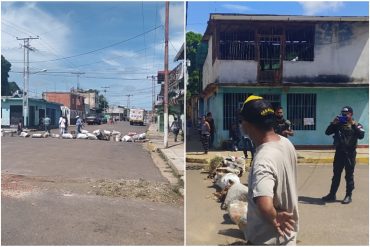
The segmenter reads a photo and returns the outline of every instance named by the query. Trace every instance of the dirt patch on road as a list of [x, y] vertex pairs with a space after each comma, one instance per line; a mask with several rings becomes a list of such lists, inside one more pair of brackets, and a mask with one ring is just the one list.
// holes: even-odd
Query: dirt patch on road
[[154, 182], [141, 179], [136, 180], [120, 179], [115, 180], [105, 179], [96, 180], [85, 178], [87, 179], [67, 179], [59, 177], [45, 177], [29, 176], [10, 174], [2, 174], [2, 178], [1, 187], [3, 196], [21, 199], [22, 198], [35, 193], [40, 193], [44, 192], [60, 194], [64, 196], [69, 196], [73, 194], [78, 195], [92, 195], [114, 197], [129, 199], [135, 199], [177, 205], [183, 205], [183, 199], [179, 193], [179, 186], [163, 182]]
[[16, 198], [20, 199], [25, 197], [36, 191], [35, 187], [31, 185], [24, 182], [24, 176], [20, 175], [11, 175], [9, 176], [2, 176], [1, 187], [1, 191], [3, 196], [8, 197]]
[[180, 197], [177, 190], [178, 188], [167, 183], [150, 182], [140, 179], [138, 180], [117, 180], [119, 181], [101, 180], [97, 181], [97, 185], [93, 186], [95, 191], [97, 195], [106, 196], [118, 197], [140, 199], [145, 200], [149, 200], [155, 202], [161, 202], [166, 203], [177, 204], [182, 203], [181, 196]]

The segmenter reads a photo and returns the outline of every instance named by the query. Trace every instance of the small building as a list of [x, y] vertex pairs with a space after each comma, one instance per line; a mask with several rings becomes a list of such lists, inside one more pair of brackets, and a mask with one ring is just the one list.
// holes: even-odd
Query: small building
[[[39, 99], [29, 98], [29, 122], [30, 128], [34, 128], [39, 126], [42, 119], [46, 116], [50, 117], [52, 127], [58, 127], [58, 121], [61, 115], [61, 104], [57, 103], [49, 102], [43, 99]], [[1, 97], [1, 127], [16, 127], [19, 121], [23, 119], [22, 114], [22, 105], [23, 101], [22, 98], [16, 97]]]
[[85, 111], [86, 114], [94, 114], [99, 107], [98, 103], [99, 98], [98, 97], [98, 92], [99, 91], [90, 89], [88, 90], [76, 89], [78, 90], [73, 90], [73, 93], [75, 93], [79, 95], [84, 97]]
[[[202, 41], [207, 47], [207, 54], [202, 67], [202, 98], [199, 103], [200, 113], [212, 112], [216, 124], [215, 146], [221, 147], [223, 142], [229, 138], [229, 130], [233, 122], [237, 121], [238, 112], [245, 99], [250, 95], [259, 95], [270, 101], [273, 106], [283, 106], [285, 118], [289, 119], [292, 123], [295, 135], [289, 139], [297, 146], [317, 146], [321, 147], [330, 146], [333, 141], [331, 137], [325, 135], [325, 130], [330, 121], [340, 113], [341, 106], [349, 105], [353, 107], [355, 120], [363, 124], [368, 134], [369, 112], [369, 95], [368, 91], [369, 83], [369, 26], [368, 17], [283, 16], [274, 15], [214, 14], [210, 14], [207, 28]], [[368, 145], [370, 135], [366, 134], [365, 138], [358, 143], [362, 145]]]
[[127, 108], [123, 106], [112, 106], [107, 109], [106, 114], [112, 117], [116, 120], [123, 121], [127, 121]]
[[86, 114], [85, 113], [85, 108], [84, 97], [80, 95], [73, 92], [45, 92], [42, 94], [44, 100], [61, 104], [69, 109], [70, 113], [69, 122], [70, 125], [75, 124], [76, 120], [76, 117], [79, 116], [83, 118], [85, 118]]

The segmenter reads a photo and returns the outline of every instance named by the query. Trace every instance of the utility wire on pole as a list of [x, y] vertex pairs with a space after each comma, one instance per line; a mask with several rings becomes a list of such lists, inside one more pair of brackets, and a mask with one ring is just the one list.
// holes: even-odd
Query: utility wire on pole
[[77, 77], [77, 92], [78, 90], [79, 88], [80, 90], [80, 86], [79, 81], [80, 75], [85, 74], [85, 72], [71, 72], [71, 74], [75, 74]]
[[23, 89], [22, 100], [22, 105], [23, 103], [22, 110], [23, 124], [25, 127], [29, 127], [29, 106], [28, 102], [29, 82], [29, 73], [30, 75], [29, 66], [29, 51], [35, 51], [35, 49], [30, 46], [30, 40], [37, 39], [39, 39], [39, 37], [30, 37], [32, 36], [25, 38], [20, 38], [16, 37], [17, 40], [21, 40], [23, 41], [24, 55], [24, 69], [23, 73], [24, 79]]
[[169, 3], [167, 0], [165, 3], [165, 47], [164, 68], [165, 79], [164, 88], [164, 148], [168, 148], [168, 86], [169, 82], [168, 69], [168, 50], [169, 30]]
[[111, 88], [107, 86], [103, 87], [100, 88], [103, 88], [105, 101], [104, 104], [104, 109], [105, 113], [107, 113], [106, 110], [106, 106], [107, 100], [106, 95], [107, 89]]
[[155, 81], [157, 77], [158, 76], [153, 75], [151, 76], [147, 76], [148, 79], [152, 79], [152, 121], [154, 124], [155, 120], [154, 116], [155, 104]]
[[123, 95], [127, 97], [127, 109], [130, 109], [130, 97], [134, 95], [131, 94], [127, 94], [129, 95]]

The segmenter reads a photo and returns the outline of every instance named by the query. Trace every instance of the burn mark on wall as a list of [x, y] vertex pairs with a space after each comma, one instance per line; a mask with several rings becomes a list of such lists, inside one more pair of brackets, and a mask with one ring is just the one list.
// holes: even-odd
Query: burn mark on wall
[[311, 83], [322, 83], [320, 82], [327, 83], [339, 83], [358, 82], [364, 82], [367, 80], [364, 78], [355, 78], [345, 75], [319, 75], [317, 76], [311, 76], [313, 77], [306, 76], [288, 77], [284, 77], [283, 81], [286, 82], [302, 83], [306, 82]]

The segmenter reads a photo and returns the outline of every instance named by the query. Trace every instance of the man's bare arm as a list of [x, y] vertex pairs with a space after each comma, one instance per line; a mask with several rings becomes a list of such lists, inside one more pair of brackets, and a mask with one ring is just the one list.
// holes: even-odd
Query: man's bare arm
[[285, 234], [289, 236], [290, 232], [294, 230], [293, 226], [295, 222], [292, 217], [293, 217], [293, 214], [285, 211], [278, 211], [274, 208], [273, 203], [273, 199], [270, 197], [264, 196], [260, 196], [262, 197], [258, 197], [254, 198], [256, 204], [260, 211], [267, 221], [271, 223], [275, 228], [281, 236], [284, 236]]

